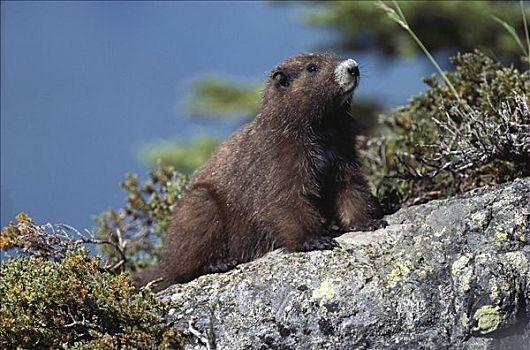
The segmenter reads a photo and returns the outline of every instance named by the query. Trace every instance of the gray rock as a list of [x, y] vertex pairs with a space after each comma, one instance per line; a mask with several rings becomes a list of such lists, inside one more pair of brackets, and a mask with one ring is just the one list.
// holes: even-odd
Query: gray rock
[[298, 253], [273, 252], [255, 261], [241, 265], [228, 273], [203, 276], [187, 284], [172, 286], [159, 294], [159, 298], [174, 302], [175, 308], [168, 320], [189, 339], [188, 349], [214, 348], [221, 349], [530, 349], [530, 177], [497, 187], [476, 190], [461, 197], [436, 201], [404, 209], [386, 218], [390, 226], [374, 232], [350, 232], [338, 238], [341, 247], [333, 250]]

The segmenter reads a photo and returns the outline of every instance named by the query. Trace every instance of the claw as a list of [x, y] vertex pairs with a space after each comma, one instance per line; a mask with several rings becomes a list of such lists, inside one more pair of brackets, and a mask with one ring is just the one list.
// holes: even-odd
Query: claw
[[218, 260], [214, 262], [209, 263], [206, 269], [208, 272], [213, 273], [226, 272], [233, 268], [237, 265], [237, 261], [233, 259], [230, 259], [226, 260]]
[[339, 245], [332, 237], [326, 236], [321, 236], [321, 237], [304, 242], [300, 248], [301, 251], [322, 250], [331, 250], [339, 246]]
[[357, 223], [352, 225], [347, 229], [350, 231], [374, 231], [381, 228], [388, 226], [388, 224], [386, 220], [380, 219], [370, 219], [362, 223]]

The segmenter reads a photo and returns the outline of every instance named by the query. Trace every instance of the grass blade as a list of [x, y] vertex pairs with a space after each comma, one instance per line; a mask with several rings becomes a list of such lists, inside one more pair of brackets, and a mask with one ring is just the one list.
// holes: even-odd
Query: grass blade
[[523, 4], [523, 0], [520, 0], [521, 14], [522, 12], [524, 26], [526, 39], [527, 43], [527, 49], [528, 47], [527, 56], [527, 62], [530, 66], [530, 38], [527, 20], [526, 19], [526, 13]]
[[516, 32], [515, 28], [499, 18], [495, 16], [492, 16], [492, 18], [503, 26], [514, 39], [521, 49], [526, 56], [528, 56], [527, 50], [525, 48]]
[[380, 0], [375, 3], [379, 8], [383, 9], [391, 19], [399, 24], [408, 32], [424, 53], [434, 66], [442, 78], [456, 98], [460, 101], [460, 97], [453, 85], [450, 81], [447, 76], [430, 53], [428, 50], [410, 27], [402, 11], [397, 2], [393, 0], [393, 3], [396, 10], [391, 8], [382, 1]]

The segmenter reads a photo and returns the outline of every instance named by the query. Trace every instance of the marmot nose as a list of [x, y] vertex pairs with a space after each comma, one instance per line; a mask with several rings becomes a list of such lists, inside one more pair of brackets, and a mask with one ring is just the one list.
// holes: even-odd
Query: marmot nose
[[355, 66], [349, 66], [347, 69], [348, 73], [351, 75], [355, 77], [359, 77], [360, 73], [359, 69], [357, 64], [353, 65]]
[[358, 65], [356, 61], [352, 59], [348, 59], [339, 63], [335, 70], [335, 80], [342, 89], [346, 91], [350, 91], [357, 86], [360, 77], [360, 71]]

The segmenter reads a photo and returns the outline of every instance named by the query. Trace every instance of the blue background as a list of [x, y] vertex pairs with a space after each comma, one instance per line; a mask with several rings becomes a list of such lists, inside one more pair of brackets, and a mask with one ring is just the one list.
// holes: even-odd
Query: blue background
[[[269, 70], [286, 57], [333, 43], [334, 33], [305, 25], [302, 19], [304, 7], [255, 2], [117, 2], [1, 2], [1, 224], [6, 226], [20, 210], [26, 212], [38, 222], [67, 223], [81, 229], [93, 227], [91, 217], [111, 207], [118, 208], [125, 204], [125, 195], [119, 186], [127, 171], [146, 175], [148, 168], [140, 162], [138, 155], [141, 148], [158, 140], [185, 140], [194, 135], [208, 133], [226, 137], [240, 125], [239, 121], [223, 122], [189, 119], [185, 107], [190, 81], [209, 72], [261, 82]], [[388, 106], [395, 106], [424, 89], [420, 78], [433, 70], [422, 58], [407, 62], [383, 60], [374, 54], [343, 53], [360, 61], [362, 78], [358, 95], [381, 98]]]

